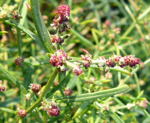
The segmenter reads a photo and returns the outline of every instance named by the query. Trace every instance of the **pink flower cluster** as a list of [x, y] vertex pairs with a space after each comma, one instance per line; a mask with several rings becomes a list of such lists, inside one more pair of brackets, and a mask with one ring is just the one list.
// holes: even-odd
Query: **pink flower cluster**
[[56, 15], [57, 13], [58, 17], [55, 17], [53, 21], [53, 22], [55, 26], [59, 26], [59, 25], [64, 23], [65, 22], [69, 20], [70, 12], [70, 7], [67, 5], [62, 5], [58, 6], [58, 7], [56, 11]]
[[67, 58], [67, 54], [62, 50], [57, 50], [53, 55], [52, 54], [49, 62], [54, 66], [58, 67], [62, 66], [65, 62]]
[[135, 57], [135, 56], [130, 55], [128, 56], [123, 56], [125, 57], [117, 56], [106, 60], [106, 65], [110, 67], [115, 67], [113, 66], [119, 65], [121, 67], [129, 66], [132, 67], [136, 66], [136, 65], [141, 63], [141, 60], [140, 59]]
[[70, 7], [67, 5], [60, 5], [59, 7], [58, 5], [57, 11], [58, 17], [59, 15], [60, 21], [58, 22], [62, 23], [64, 21], [68, 20], [70, 15]]

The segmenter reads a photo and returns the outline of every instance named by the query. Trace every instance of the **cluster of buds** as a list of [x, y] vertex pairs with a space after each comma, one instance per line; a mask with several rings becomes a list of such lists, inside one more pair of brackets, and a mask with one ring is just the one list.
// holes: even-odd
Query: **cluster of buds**
[[62, 5], [58, 6], [58, 7], [56, 11], [57, 16], [55, 17], [53, 21], [53, 25], [57, 27], [61, 25], [59, 24], [66, 24], [64, 23], [68, 22], [70, 14], [70, 7], [67, 5]]
[[131, 55], [127, 56], [123, 56], [125, 57], [117, 56], [106, 60], [106, 65], [109, 67], [114, 67], [115, 65], [119, 65], [121, 67], [129, 66], [132, 67], [136, 66], [136, 65], [141, 63], [141, 60], [140, 59], [135, 57]]
[[[105, 66], [112, 67], [118, 66], [123, 67], [128, 66], [132, 67], [136, 66], [136, 65], [141, 63], [140, 59], [130, 55], [131, 56], [127, 56], [123, 57], [119, 56], [112, 57], [108, 59], [106, 59], [103, 57], [100, 58], [95, 60], [92, 60], [92, 56], [87, 50], [83, 49], [82, 50], [83, 53], [84, 51], [85, 55], [81, 55], [81, 59], [80, 61], [76, 61], [73, 63], [69, 62], [69, 60], [67, 54], [62, 50], [58, 50], [53, 54], [52, 54], [49, 62], [54, 66], [65, 70], [67, 69], [63, 67], [67, 67], [63, 64], [70, 66], [72, 69], [74, 74], [78, 76], [82, 74], [83, 72], [83, 71], [81, 67], [84, 66], [84, 68], [86, 68], [90, 67], [90, 66], [95, 64], [99, 66], [100, 67], [107, 67]], [[59, 44], [63, 43], [64, 41], [64, 37], [62, 36], [57, 36], [63, 31], [60, 31], [60, 29], [66, 31], [64, 27], [66, 27], [66, 23], [69, 21], [70, 11], [70, 7], [67, 5], [62, 5], [57, 8], [56, 13], [57, 16], [55, 17], [52, 26], [54, 30], [55, 27], [57, 34], [53, 34], [51, 39], [52, 43]], [[120, 32], [120, 28], [113, 27], [110, 21], [108, 20], [107, 20], [104, 25], [105, 25], [104, 28], [106, 28], [107, 31], [109, 27], [110, 28], [112, 29], [112, 33], [119, 34]]]
[[2, 92], [6, 90], [7, 89], [3, 86], [0, 86], [0, 92]]
[[24, 118], [27, 114], [26, 110], [22, 109], [21, 108], [18, 112], [18, 115], [22, 118]]
[[64, 91], [64, 95], [69, 96], [71, 96], [73, 92], [71, 89], [65, 89]]
[[60, 112], [60, 109], [54, 102], [50, 104], [49, 102], [45, 100], [46, 101], [42, 102], [42, 106], [44, 111], [46, 111], [49, 116], [59, 116]]
[[54, 19], [52, 25], [51, 23], [51, 28], [50, 32], [53, 36], [52, 35], [51, 41], [52, 43], [61, 44], [64, 42], [64, 38], [66, 37], [60, 36], [60, 33], [65, 31], [69, 29], [70, 29], [69, 21], [70, 11], [70, 7], [67, 5], [62, 5], [58, 6], [58, 7], [56, 11], [56, 15]]
[[106, 65], [109, 67], [114, 67], [116, 65], [115, 61], [111, 58], [107, 60], [106, 61]]
[[20, 57], [16, 59], [15, 60], [15, 64], [19, 66], [21, 66], [23, 64], [24, 60], [24, 59]]
[[[57, 30], [55, 31], [53, 32], [60, 32], [58, 33], [65, 31], [66, 31], [67, 27], [67, 22], [69, 21], [70, 11], [70, 7], [67, 5], [62, 5], [58, 6], [58, 7], [56, 11], [56, 15], [58, 15], [54, 18], [52, 26], [53, 30]], [[54, 66], [56, 67], [60, 67], [63, 66], [67, 59], [67, 53], [66, 55], [65, 51], [61, 50], [57, 50], [54, 54], [52, 54], [49, 62]], [[63, 36], [62, 37], [58, 36], [58, 34], [53, 33], [52, 37], [51, 38], [51, 42], [57, 44], [62, 44], [64, 42], [64, 38], [62, 38]]]
[[65, 51], [61, 50], [57, 50], [54, 54], [52, 54], [49, 62], [54, 66], [59, 67], [63, 65], [67, 59], [67, 53], [66, 55]]
[[40, 91], [41, 87], [41, 85], [39, 84], [31, 84], [30, 86], [31, 90], [35, 93], [38, 93]]

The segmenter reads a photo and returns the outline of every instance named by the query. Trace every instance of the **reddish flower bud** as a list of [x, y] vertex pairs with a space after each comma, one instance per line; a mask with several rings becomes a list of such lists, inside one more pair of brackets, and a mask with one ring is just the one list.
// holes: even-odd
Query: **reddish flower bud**
[[78, 76], [82, 74], [83, 72], [83, 70], [79, 67], [77, 67], [73, 69], [73, 72], [76, 73], [74, 74]]
[[49, 62], [54, 66], [58, 67], [62, 66], [65, 62], [67, 58], [67, 54], [62, 50], [59, 50], [55, 52], [51, 57]]
[[104, 23], [106, 27], [110, 27], [111, 25], [111, 24], [110, 20], [106, 20], [105, 23]]
[[90, 67], [91, 63], [88, 61], [84, 61], [83, 66], [86, 68]]
[[15, 62], [16, 65], [21, 66], [24, 61], [24, 59], [20, 57], [16, 59]]
[[85, 55], [81, 55], [82, 59], [83, 61], [84, 59], [83, 63], [83, 66], [86, 68], [90, 67], [91, 61], [91, 55], [89, 54]]
[[36, 93], [38, 93], [40, 91], [41, 87], [41, 85], [39, 84], [31, 84], [31, 90]]
[[91, 62], [91, 55], [81, 55], [82, 60], [83, 60]]
[[2, 92], [6, 90], [7, 89], [3, 86], [0, 86], [0, 92]]
[[24, 118], [27, 114], [26, 110], [23, 109], [18, 111], [18, 115], [23, 118]]
[[65, 95], [67, 96], [71, 96], [73, 92], [71, 89], [66, 89], [64, 92]]
[[117, 64], [120, 60], [121, 58], [121, 56], [116, 56], [115, 58], [114, 56], [114, 60]]
[[109, 67], [114, 67], [116, 65], [114, 61], [112, 59], [108, 59], [107, 61], [106, 59], [106, 65]]
[[52, 40], [51, 38], [52, 43], [63, 43], [65, 41], [63, 39], [56, 35], [52, 36]]
[[60, 110], [58, 106], [54, 105], [52, 105], [51, 108], [47, 109], [47, 111], [48, 115], [53, 116], [58, 116], [60, 114]]

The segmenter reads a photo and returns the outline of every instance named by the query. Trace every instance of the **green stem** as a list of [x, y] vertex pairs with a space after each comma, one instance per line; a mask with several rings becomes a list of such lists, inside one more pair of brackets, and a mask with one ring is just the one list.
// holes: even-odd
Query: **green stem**
[[43, 98], [46, 94], [48, 90], [52, 84], [52, 83], [54, 80], [57, 74], [57, 69], [55, 69], [53, 73], [51, 75], [46, 85], [43, 87], [43, 92], [42, 90], [41, 94], [36, 102], [27, 109], [27, 113], [31, 111], [36, 107], [37, 107], [37, 105], [41, 102]]

